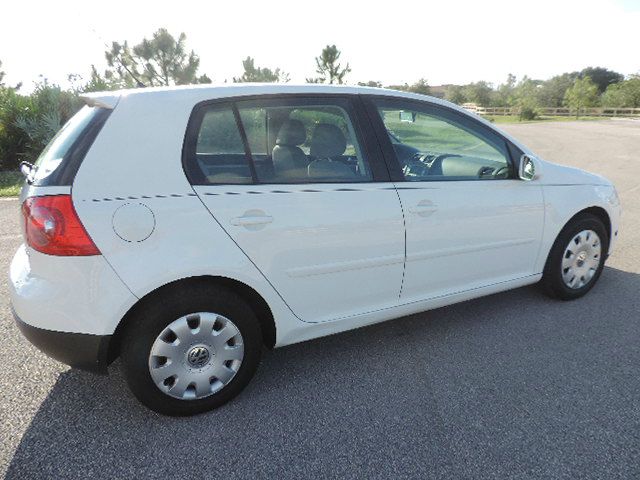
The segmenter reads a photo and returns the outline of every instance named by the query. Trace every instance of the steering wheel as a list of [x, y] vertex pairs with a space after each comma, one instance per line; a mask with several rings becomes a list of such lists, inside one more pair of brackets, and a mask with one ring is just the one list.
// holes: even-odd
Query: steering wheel
[[[502, 166], [493, 172], [492, 174], [494, 178], [508, 178], [509, 172], [509, 167], [507, 166]], [[501, 176], [504, 175], [504, 177]]]
[[411, 156], [405, 164], [403, 168], [403, 172], [405, 176], [420, 177], [427, 175], [429, 169], [429, 165], [426, 161], [428, 157], [427, 155], [419, 152], [417, 152]]

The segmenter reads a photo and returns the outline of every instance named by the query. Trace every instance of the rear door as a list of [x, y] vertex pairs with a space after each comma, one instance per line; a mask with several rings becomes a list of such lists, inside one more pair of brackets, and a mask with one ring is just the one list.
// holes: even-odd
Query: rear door
[[370, 129], [361, 128], [366, 115], [360, 115], [359, 99], [341, 96], [311, 97], [290, 95], [276, 98], [260, 98], [235, 102], [214, 102], [198, 106], [191, 120], [184, 153], [185, 169], [197, 193], [215, 218], [275, 288], [299, 318], [308, 322], [328, 321], [398, 305], [404, 265], [404, 235], [403, 216], [398, 197], [379, 152], [371, 147]]
[[467, 115], [425, 102], [388, 98], [368, 100], [369, 114], [376, 123], [385, 153], [390, 159], [406, 221], [406, 267], [401, 297], [402, 303], [432, 298], [501, 283], [532, 275], [543, 231], [544, 203], [541, 188], [534, 183], [522, 181], [516, 178], [511, 146], [501, 135]]

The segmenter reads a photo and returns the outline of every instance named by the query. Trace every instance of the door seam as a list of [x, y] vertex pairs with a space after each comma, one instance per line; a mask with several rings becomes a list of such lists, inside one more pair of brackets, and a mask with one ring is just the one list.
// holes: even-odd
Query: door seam
[[397, 195], [401, 210], [403, 222], [404, 236], [404, 257], [402, 278], [398, 296], [399, 302], [402, 296], [404, 284], [405, 276], [407, 261], [407, 228], [404, 207], [397, 187], [395, 183], [396, 182], [392, 182], [396, 195]]

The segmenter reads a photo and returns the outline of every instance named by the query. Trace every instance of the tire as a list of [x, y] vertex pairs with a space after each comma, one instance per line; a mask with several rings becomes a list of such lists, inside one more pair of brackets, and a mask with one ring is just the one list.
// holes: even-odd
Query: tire
[[[253, 377], [260, 361], [262, 346], [262, 337], [259, 323], [252, 309], [234, 292], [223, 287], [213, 286], [202, 283], [192, 283], [187, 286], [181, 285], [157, 295], [130, 318], [124, 336], [121, 350], [122, 368], [129, 387], [138, 400], [147, 407], [161, 414], [173, 416], [188, 416], [208, 411], [219, 407], [232, 399], [242, 391]], [[226, 355], [233, 355], [233, 360], [224, 360]], [[234, 335], [229, 341], [224, 340], [228, 335]], [[185, 390], [185, 382], [193, 381]], [[168, 352], [165, 356], [153, 354]], [[166, 380], [160, 381], [165, 375], [169, 375]], [[169, 373], [162, 373], [165, 366]], [[216, 334], [224, 334], [216, 339]]]
[[[552, 298], [564, 300], [573, 300], [584, 296], [595, 284], [602, 273], [609, 245], [609, 239], [606, 227], [598, 217], [585, 213], [574, 218], [564, 227], [558, 236], [548, 256], [541, 281], [541, 285], [545, 293]], [[598, 247], [594, 247], [596, 239], [593, 233], [597, 235], [599, 243], [599, 253], [596, 260], [595, 253]], [[580, 266], [580, 255], [584, 255], [585, 259]], [[573, 286], [568, 285], [572, 280]], [[572, 252], [575, 257], [571, 256]]]

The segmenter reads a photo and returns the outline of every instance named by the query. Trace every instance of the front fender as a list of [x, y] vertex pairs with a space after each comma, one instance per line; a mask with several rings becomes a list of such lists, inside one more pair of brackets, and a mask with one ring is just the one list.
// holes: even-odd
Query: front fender
[[536, 264], [536, 272], [539, 273], [543, 271], [549, 253], [560, 232], [564, 227], [575, 215], [589, 208], [600, 208], [606, 212], [610, 222], [610, 238], [608, 255], [612, 253], [617, 238], [621, 211], [619, 201], [615, 189], [612, 185], [542, 185], [545, 204], [545, 214], [544, 229], [540, 251]]

